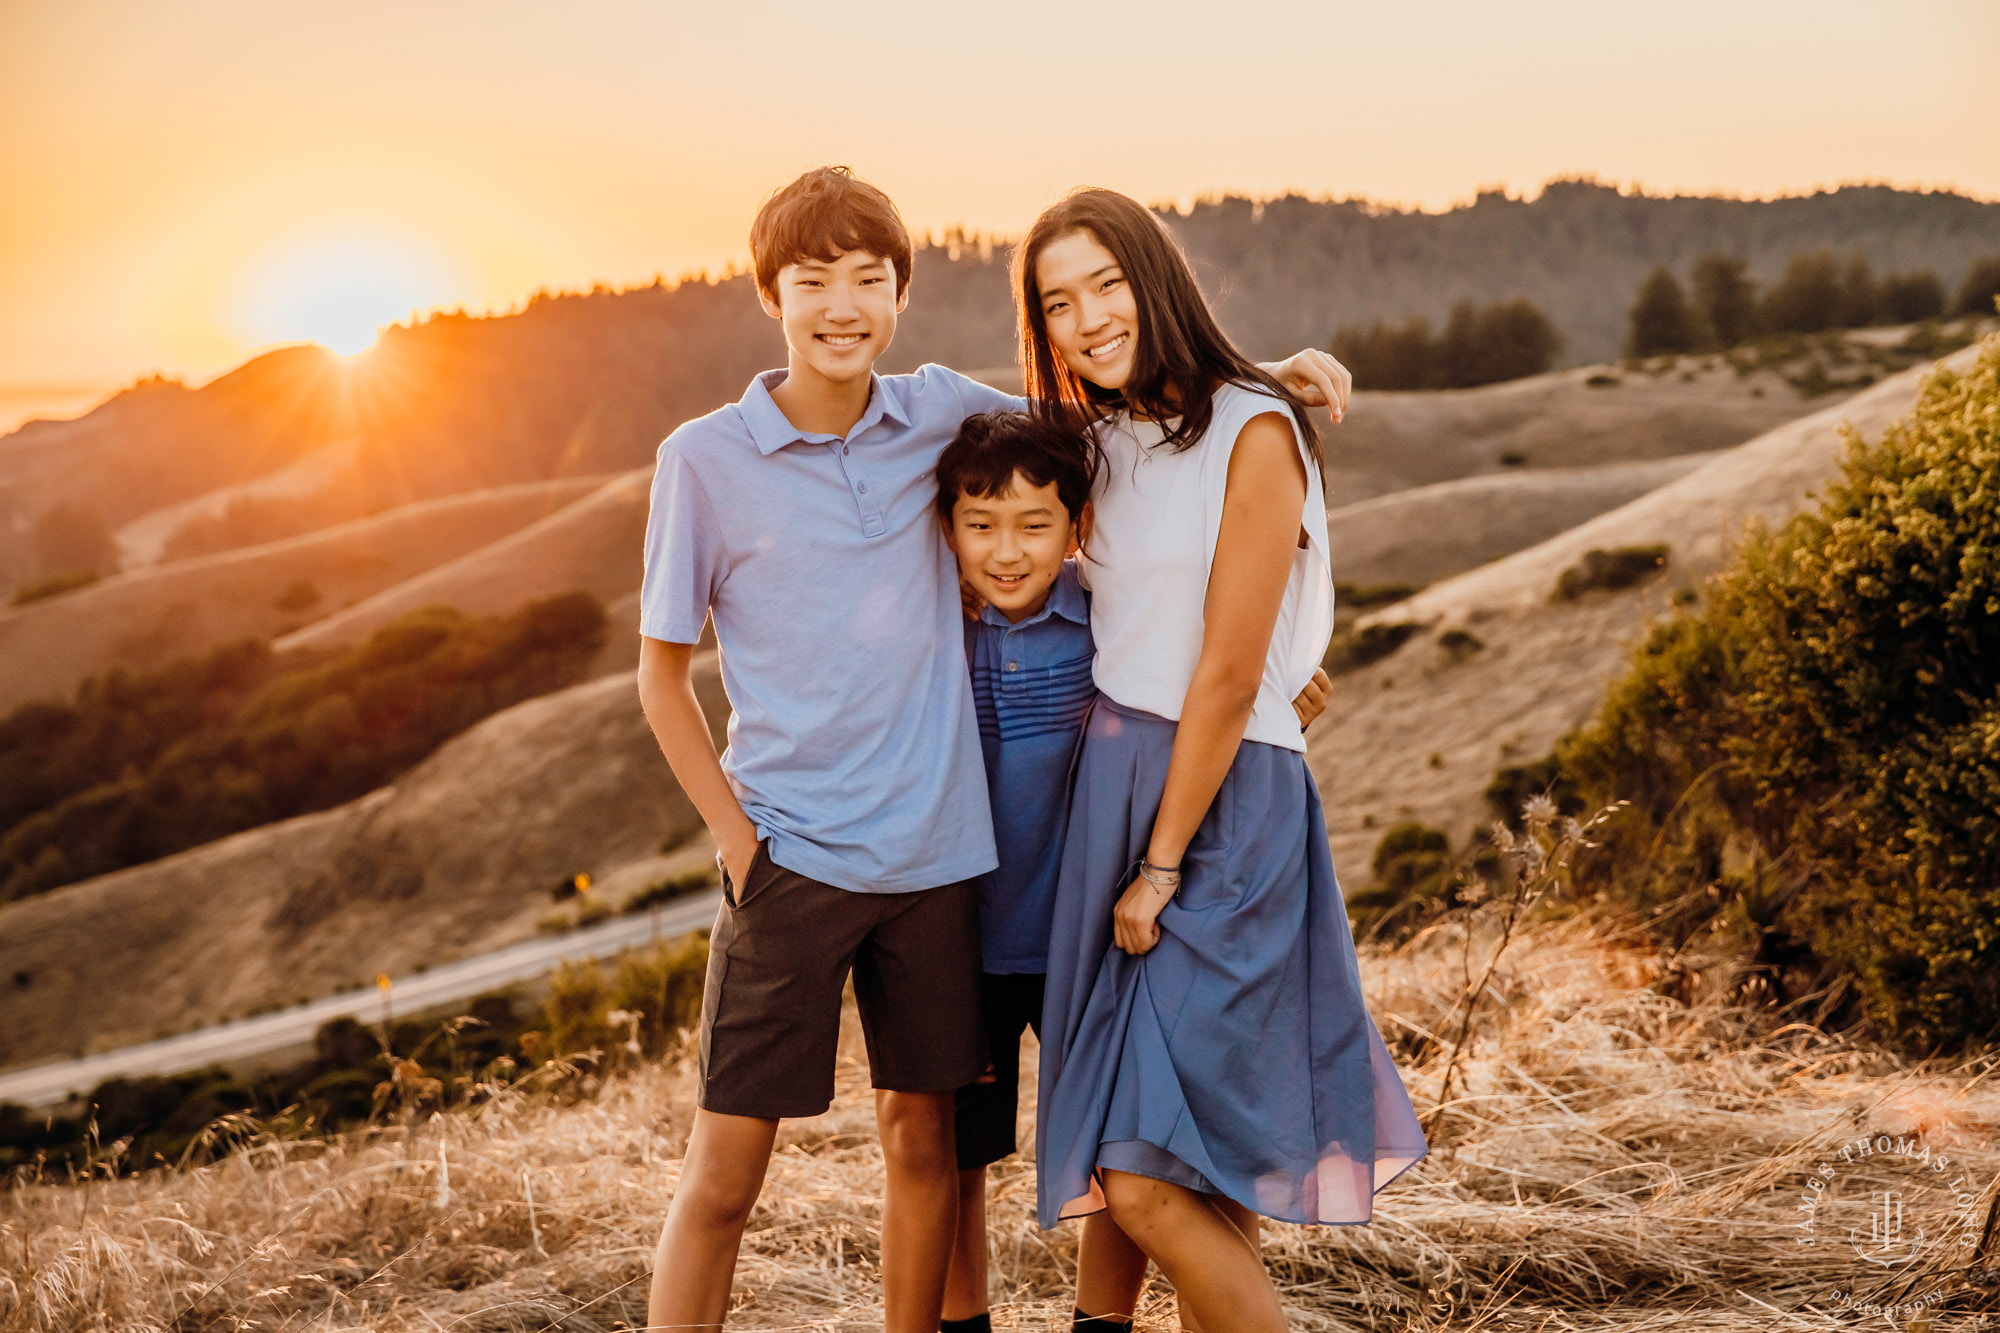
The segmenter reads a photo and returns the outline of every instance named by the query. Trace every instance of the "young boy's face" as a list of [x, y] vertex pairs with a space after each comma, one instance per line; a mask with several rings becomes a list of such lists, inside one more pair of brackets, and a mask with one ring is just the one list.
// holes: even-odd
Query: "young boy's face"
[[899, 291], [894, 267], [888, 259], [857, 249], [830, 261], [809, 260], [785, 265], [777, 272], [773, 290], [758, 290], [764, 311], [781, 321], [793, 371], [805, 370], [837, 383], [867, 376], [876, 360], [885, 352], [894, 335], [897, 317], [907, 303], [907, 290]]
[[990, 496], [959, 495], [954, 505], [947, 539], [957, 557], [961, 576], [979, 595], [1014, 623], [1033, 615], [1042, 608], [1066, 558], [1075, 554], [1088, 531], [1089, 507], [1074, 522], [1061, 502], [1054, 484], [1036, 486], [1017, 472], [1005, 492]]

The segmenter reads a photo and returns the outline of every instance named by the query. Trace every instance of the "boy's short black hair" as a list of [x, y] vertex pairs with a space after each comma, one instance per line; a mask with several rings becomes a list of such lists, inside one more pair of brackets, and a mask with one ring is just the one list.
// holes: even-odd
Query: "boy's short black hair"
[[773, 294], [778, 273], [785, 265], [808, 261], [831, 262], [847, 251], [863, 251], [888, 261], [895, 271], [898, 294], [908, 289], [912, 271], [912, 241], [897, 209], [884, 191], [854, 177], [846, 166], [813, 168], [777, 191], [762, 205], [753, 222], [750, 238], [756, 281], [762, 291]]
[[1009, 490], [1017, 473], [1033, 486], [1053, 485], [1072, 522], [1078, 521], [1091, 493], [1094, 477], [1093, 457], [1082, 439], [1059, 421], [1025, 412], [1005, 411], [980, 414], [967, 418], [940, 457], [936, 468], [938, 513], [948, 527], [960, 496], [994, 497]]

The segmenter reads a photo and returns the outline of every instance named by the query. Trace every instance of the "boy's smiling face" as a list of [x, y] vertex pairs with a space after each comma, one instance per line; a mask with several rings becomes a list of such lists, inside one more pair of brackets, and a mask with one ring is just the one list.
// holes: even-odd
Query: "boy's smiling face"
[[1089, 528], [1089, 507], [1074, 521], [1060, 500], [1055, 483], [1037, 486], [1017, 472], [1003, 493], [986, 496], [959, 494], [954, 504], [947, 539], [958, 560], [960, 575], [979, 595], [1014, 623], [1033, 615], [1042, 608], [1066, 558], [1076, 553]]
[[777, 273], [772, 290], [759, 289], [759, 300], [768, 315], [781, 320], [794, 374], [804, 369], [836, 384], [867, 376], [893, 339], [897, 318], [907, 303], [907, 290], [898, 290], [895, 270], [889, 259], [856, 249], [827, 261], [812, 259], [784, 265]]

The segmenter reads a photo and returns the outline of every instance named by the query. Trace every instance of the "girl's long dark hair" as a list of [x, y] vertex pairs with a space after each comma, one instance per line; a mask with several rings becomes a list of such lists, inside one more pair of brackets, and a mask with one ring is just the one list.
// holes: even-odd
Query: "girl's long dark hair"
[[[1237, 350], [1219, 328], [1194, 279], [1185, 255], [1158, 218], [1138, 202], [1109, 189], [1080, 188], [1041, 213], [1013, 256], [1013, 273], [1025, 390], [1036, 411], [1061, 419], [1068, 428], [1083, 430], [1110, 411], [1122, 408], [1164, 422], [1178, 415], [1180, 421], [1161, 442], [1177, 453], [1200, 442], [1212, 419], [1212, 395], [1225, 382], [1255, 384], [1284, 400], [1291, 408], [1314, 465], [1322, 465], [1319, 435], [1300, 399]], [[1087, 231], [1114, 256], [1137, 302], [1138, 330], [1132, 373], [1122, 393], [1104, 389], [1082, 378], [1062, 361], [1050, 344], [1035, 271], [1042, 251], [1058, 238], [1078, 230]]]

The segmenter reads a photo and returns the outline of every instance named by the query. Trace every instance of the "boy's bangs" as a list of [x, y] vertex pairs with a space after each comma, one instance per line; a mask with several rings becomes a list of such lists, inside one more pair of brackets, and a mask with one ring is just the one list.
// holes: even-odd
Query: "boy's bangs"
[[750, 238], [757, 282], [765, 291], [773, 291], [778, 273], [785, 265], [803, 262], [833, 263], [846, 253], [863, 252], [879, 257], [894, 268], [899, 293], [908, 287], [912, 266], [912, 242], [892, 201], [879, 189], [855, 178], [844, 168], [822, 168], [808, 172], [773, 195], [756, 215]]

